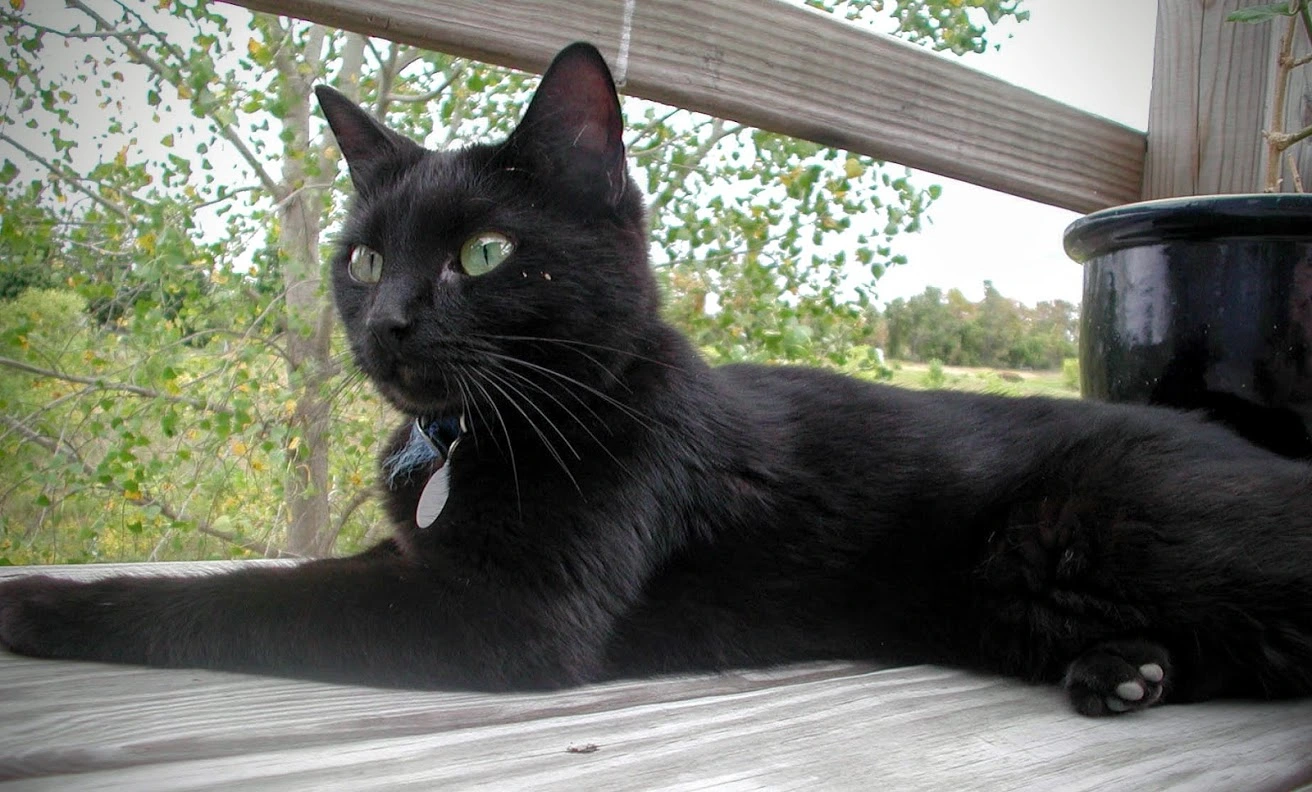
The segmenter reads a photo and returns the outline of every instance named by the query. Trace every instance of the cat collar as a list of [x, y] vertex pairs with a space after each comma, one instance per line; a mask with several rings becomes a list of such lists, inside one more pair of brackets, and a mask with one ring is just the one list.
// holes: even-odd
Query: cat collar
[[429, 443], [436, 454], [445, 462], [457, 442], [465, 432], [465, 424], [464, 415], [455, 418], [437, 419], [426, 419], [416, 418], [412, 428], [417, 431], [421, 437]]
[[445, 506], [449, 492], [450, 469], [447, 461], [467, 429], [463, 415], [456, 418], [436, 419], [416, 418], [411, 427], [410, 435], [406, 443], [383, 462], [388, 488], [395, 490], [398, 478], [408, 480], [421, 469], [431, 470], [417, 505], [415, 519], [418, 527], [425, 528], [432, 524]]

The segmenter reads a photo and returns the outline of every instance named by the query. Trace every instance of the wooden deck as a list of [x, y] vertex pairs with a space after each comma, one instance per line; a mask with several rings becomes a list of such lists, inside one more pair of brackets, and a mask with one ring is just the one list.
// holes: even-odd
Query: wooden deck
[[[1270, 704], [1228, 702], [1161, 708], [1130, 717], [1094, 720], [1071, 714], [1058, 690], [938, 667], [879, 668], [849, 663], [800, 665], [781, 669], [615, 683], [552, 694], [487, 695], [380, 690], [191, 670], [166, 670], [33, 660], [0, 653], [0, 790], [191, 790], [551, 789], [1152, 790], [1289, 790], [1312, 784], [1312, 701]], [[197, 572], [224, 567], [217, 564], [42, 568], [78, 578], [125, 572]], [[0, 577], [34, 571], [0, 568]]]

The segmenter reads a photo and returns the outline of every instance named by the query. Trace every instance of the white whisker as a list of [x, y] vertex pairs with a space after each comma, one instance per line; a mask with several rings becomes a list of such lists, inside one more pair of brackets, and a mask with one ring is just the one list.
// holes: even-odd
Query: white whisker
[[[505, 390], [502, 385], [514, 389], [513, 385], [498, 377], [494, 378], [490, 371], [484, 370], [475, 373], [482, 376], [484, 382], [501, 393], [509, 404], [518, 411], [580, 493], [582, 489], [570, 471], [567, 464], [550, 440], [537, 425], [528, 413]], [[528, 399], [524, 400], [541, 414], [541, 410]], [[581, 458], [566, 440], [566, 444], [577, 458]], [[522, 398], [524, 398], [522, 391], [515, 391]], [[565, 435], [561, 434], [563, 440]]]
[[651, 418], [624, 404], [613, 397], [587, 384], [553, 369], [526, 361], [512, 356], [490, 352], [483, 352], [490, 357], [523, 366], [579, 387], [605, 401], [645, 428], [655, 431], [656, 427], [650, 423]]

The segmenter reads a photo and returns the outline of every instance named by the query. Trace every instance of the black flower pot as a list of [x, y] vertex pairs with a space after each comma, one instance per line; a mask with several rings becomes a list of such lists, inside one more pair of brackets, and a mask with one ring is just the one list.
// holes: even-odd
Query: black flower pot
[[1080, 343], [1081, 390], [1085, 397], [1120, 402], [1147, 403], [1202, 410], [1259, 444], [1291, 457], [1312, 457], [1312, 193], [1204, 196], [1146, 202], [1107, 209], [1081, 218], [1065, 231], [1066, 252], [1085, 267]]

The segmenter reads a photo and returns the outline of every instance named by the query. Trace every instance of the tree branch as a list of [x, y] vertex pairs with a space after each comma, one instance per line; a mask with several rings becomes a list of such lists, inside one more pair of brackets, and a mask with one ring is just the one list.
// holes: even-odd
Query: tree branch
[[190, 205], [189, 209], [193, 211], [215, 205], [231, 199], [242, 193], [251, 192], [262, 189], [262, 186], [251, 185], [226, 191], [216, 197]]
[[304, 184], [295, 190], [290, 192], [276, 203], [273, 208], [276, 210], [281, 208], [289, 202], [293, 200], [303, 192], [313, 190], [331, 189], [334, 185], [331, 181], [324, 183], [316, 183]]
[[374, 497], [376, 493], [373, 488], [367, 488], [358, 491], [346, 504], [338, 518], [333, 524], [327, 536], [325, 545], [328, 549], [334, 546], [340, 534], [354, 512]]
[[389, 47], [387, 59], [383, 60], [370, 40], [366, 40], [366, 46], [379, 61], [378, 84], [378, 89], [374, 109], [374, 116], [380, 119], [385, 118], [391, 90], [398, 72], [396, 68], [399, 58], [401, 46], [393, 41]]
[[1309, 126], [1296, 133], [1290, 134], [1270, 134], [1268, 137], [1278, 150], [1282, 151], [1299, 142], [1312, 136], [1312, 126]]
[[122, 391], [145, 397], [189, 406], [199, 410], [215, 413], [231, 415], [231, 411], [226, 408], [200, 401], [173, 396], [150, 389], [124, 383], [109, 382], [99, 379], [68, 374], [31, 365], [23, 362], [0, 356], [0, 365], [38, 376], [92, 386], [104, 390]]
[[143, 29], [128, 31], [99, 30], [94, 32], [66, 31], [38, 24], [19, 16], [8, 14], [0, 14], [0, 21], [13, 29], [20, 27], [27, 27], [39, 32], [57, 36], [62, 38], [80, 40], [114, 38], [120, 39], [131, 38], [139, 38], [149, 34], [149, 30]]
[[388, 102], [419, 103], [426, 103], [442, 95], [466, 70], [466, 64], [460, 64], [443, 83], [436, 88], [421, 94], [387, 94], [386, 98]]
[[667, 113], [654, 121], [641, 127], [637, 127], [637, 134], [627, 145], [628, 151], [634, 151], [641, 141], [667, 122], [678, 113], [684, 112], [682, 108], [675, 107]]
[[425, 54], [423, 50], [411, 47], [407, 47], [408, 54], [397, 65], [397, 69], [396, 73], [398, 76], [413, 64], [422, 60]]
[[90, 468], [86, 464], [71, 446], [66, 449], [60, 447], [68, 444], [64, 441], [55, 439], [36, 432], [21, 422], [9, 415], [0, 415], [0, 419], [4, 421], [11, 431], [19, 435], [25, 440], [42, 448], [53, 454], [64, 456], [73, 460], [80, 464], [85, 472], [89, 472]]
[[29, 149], [2, 131], [0, 131], [0, 141], [7, 143], [17, 149], [29, 159], [44, 167], [73, 189], [90, 198], [95, 202], [119, 217], [130, 222], [135, 218], [124, 208], [108, 200], [92, 191], [81, 184], [82, 180], [56, 163], [47, 160]]

